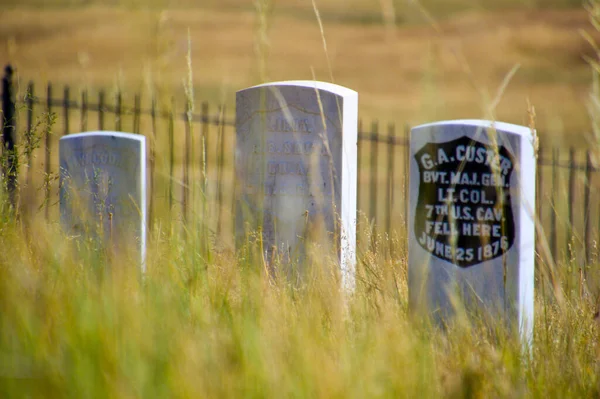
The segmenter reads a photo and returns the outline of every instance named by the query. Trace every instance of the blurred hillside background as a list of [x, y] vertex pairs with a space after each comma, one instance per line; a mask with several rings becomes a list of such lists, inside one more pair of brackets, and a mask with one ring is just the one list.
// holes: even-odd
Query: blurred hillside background
[[569, 0], [422, 0], [315, 0], [322, 23], [323, 35], [311, 0], [256, 1], [244, 0], [128, 0], [122, 1], [0, 0], [0, 62], [15, 65], [24, 92], [26, 82], [68, 84], [74, 87], [103, 87], [169, 96], [181, 92], [188, 77], [188, 29], [195, 96], [197, 100], [234, 105], [235, 91], [265, 81], [312, 79], [334, 82], [359, 91], [360, 117], [413, 125], [440, 119], [486, 117], [499, 89], [512, 70], [517, 67], [494, 112], [498, 120], [525, 125], [529, 123], [527, 101], [535, 106], [538, 127], [545, 144], [587, 147], [591, 139], [591, 124], [586, 108], [592, 84], [592, 71], [586, 57], [595, 57], [593, 48], [584, 37], [583, 32], [600, 39], [591, 24], [584, 2]]

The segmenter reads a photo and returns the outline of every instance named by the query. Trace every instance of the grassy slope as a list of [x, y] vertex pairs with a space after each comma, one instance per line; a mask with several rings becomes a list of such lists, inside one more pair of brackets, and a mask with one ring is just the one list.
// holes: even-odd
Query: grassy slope
[[[590, 70], [582, 56], [591, 51], [578, 30], [589, 28], [585, 11], [578, 9], [545, 10], [529, 7], [510, 10], [511, 2], [501, 2], [507, 9], [488, 12], [484, 2], [468, 7], [457, 1], [440, 22], [440, 33], [427, 23], [417, 9], [395, 6], [399, 26], [391, 31], [379, 22], [382, 13], [369, 2], [356, 0], [351, 8], [334, 1], [320, 3], [334, 81], [359, 91], [362, 117], [416, 124], [436, 119], [482, 117], [506, 74], [518, 63], [521, 67], [508, 87], [496, 111], [497, 119], [527, 124], [527, 97], [536, 106], [539, 127], [549, 142], [568, 137], [569, 144], [585, 145], [589, 123], [585, 108], [590, 81]], [[142, 8], [132, 3], [127, 7], [111, 8], [49, 7], [41, 8], [5, 7], [0, 33], [5, 45], [0, 48], [0, 58], [16, 64], [23, 78], [81, 85], [122, 85], [132, 88], [162, 87], [181, 88], [186, 72], [186, 40], [189, 27], [192, 44], [194, 81], [198, 98], [233, 103], [235, 90], [260, 82], [256, 52], [257, 13], [233, 0], [217, 7], [215, 2], [207, 2], [203, 8]], [[330, 80], [320, 32], [311, 8], [298, 2], [286, 2], [285, 6], [277, 4], [269, 15], [267, 75], [269, 80], [312, 79], [312, 68], [318, 80]], [[445, 9], [437, 2], [429, 2], [430, 9], [441, 15]]]
[[597, 397], [599, 393], [598, 327], [592, 319], [593, 309], [589, 300], [568, 299], [562, 307], [549, 303], [544, 311], [539, 301], [536, 311], [536, 335], [531, 359], [521, 359], [518, 344], [501, 333], [495, 337], [480, 328], [460, 324], [446, 333], [421, 327], [407, 317], [405, 256], [398, 241], [393, 241], [390, 256], [385, 255], [388, 243], [380, 240], [374, 252], [362, 252], [357, 291], [345, 304], [335, 287], [339, 282], [327, 272], [329, 265], [322, 254], [306, 286], [300, 289], [266, 279], [259, 263], [251, 264], [241, 255], [237, 261], [227, 254], [213, 253], [210, 262], [198, 248], [197, 236], [187, 241], [165, 235], [154, 236], [149, 250], [148, 273], [141, 286], [131, 264], [117, 263], [112, 273], [106, 273], [96, 253], [77, 250], [50, 226], [36, 226], [33, 237], [2, 221], [0, 235], [0, 309], [0, 394], [4, 397], [358, 397]]

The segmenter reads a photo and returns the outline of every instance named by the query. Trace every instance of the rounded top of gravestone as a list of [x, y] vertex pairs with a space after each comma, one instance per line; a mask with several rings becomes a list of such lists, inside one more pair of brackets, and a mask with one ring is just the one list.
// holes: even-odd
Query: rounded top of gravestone
[[312, 80], [290, 80], [288, 81], [271, 82], [253, 86], [239, 91], [240, 92], [248, 90], [265, 87], [286, 86], [291, 86], [315, 89], [331, 92], [331, 93], [342, 96], [352, 95], [356, 95], [358, 93], [353, 90], [343, 86], [332, 83], [325, 82]]
[[145, 136], [138, 134], [121, 132], [111, 131], [88, 131], [90, 132], [85, 132], [67, 135], [62, 137], [60, 140], [74, 139], [77, 138], [108, 137], [128, 139], [132, 140], [141, 141], [145, 141]]
[[502, 122], [496, 122], [488, 120], [466, 119], [464, 120], [456, 120], [442, 121], [424, 124], [416, 126], [412, 129], [419, 129], [448, 126], [466, 126], [489, 129], [493, 128], [499, 131], [515, 134], [522, 136], [532, 136], [532, 132], [531, 128], [525, 126]]

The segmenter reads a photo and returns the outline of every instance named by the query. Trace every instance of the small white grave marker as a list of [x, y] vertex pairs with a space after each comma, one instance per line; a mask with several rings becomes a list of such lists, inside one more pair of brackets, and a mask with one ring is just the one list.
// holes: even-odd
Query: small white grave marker
[[60, 172], [60, 197], [61, 223], [70, 235], [85, 235], [94, 237], [109, 247], [115, 253], [130, 255], [139, 258], [143, 269], [146, 244], [146, 146], [145, 137], [141, 135], [117, 132], [97, 131], [68, 135], [61, 138], [59, 144]]
[[409, 275], [409, 300], [413, 311], [430, 313], [442, 318], [451, 314], [453, 309], [451, 298], [457, 294], [472, 311], [475, 307], [504, 321], [509, 329], [518, 326], [521, 337], [531, 342], [533, 330], [535, 206], [535, 159], [531, 129], [521, 126], [477, 120], [442, 121], [412, 128], [410, 142]]
[[355, 91], [334, 84], [312, 81], [286, 81], [255, 86], [238, 92], [236, 98], [237, 145], [236, 150], [236, 189], [238, 194], [236, 208], [236, 229], [237, 241], [246, 239], [249, 233], [262, 230], [266, 261], [276, 257], [284, 263], [300, 264], [306, 255], [307, 242], [320, 244], [325, 255], [330, 248], [338, 252], [344, 285], [351, 288], [354, 284], [356, 232], [357, 170], [357, 129], [358, 95]]

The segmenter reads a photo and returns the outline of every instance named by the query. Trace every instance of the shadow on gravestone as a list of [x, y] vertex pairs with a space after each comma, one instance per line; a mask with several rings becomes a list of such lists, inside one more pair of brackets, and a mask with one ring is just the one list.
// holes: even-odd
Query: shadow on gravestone
[[145, 137], [141, 135], [118, 132], [97, 131], [68, 135], [61, 138], [59, 144], [60, 172], [60, 206], [61, 224], [69, 235], [91, 240], [113, 256], [119, 256], [121, 260], [132, 260], [140, 263], [143, 272], [145, 268], [146, 234], [146, 146]]
[[331, 253], [340, 265], [344, 287], [353, 289], [355, 266], [357, 178], [357, 128], [358, 94], [354, 91], [334, 84], [312, 81], [285, 81], [265, 84], [238, 91], [236, 97], [236, 228], [236, 246], [238, 250], [248, 244], [251, 234], [256, 233], [262, 249], [259, 261], [266, 264], [271, 273], [281, 273], [294, 280], [301, 279], [306, 264], [312, 260], [323, 263]]
[[456, 301], [469, 312], [503, 324], [497, 325], [512, 331], [518, 331], [523, 341], [531, 343], [533, 332], [534, 305], [535, 169], [536, 164], [531, 129], [522, 126], [478, 120], [459, 120], [434, 123], [412, 128], [410, 140], [409, 278], [409, 301], [412, 312], [420, 315], [430, 314], [439, 322], [448, 322], [455, 313]]

